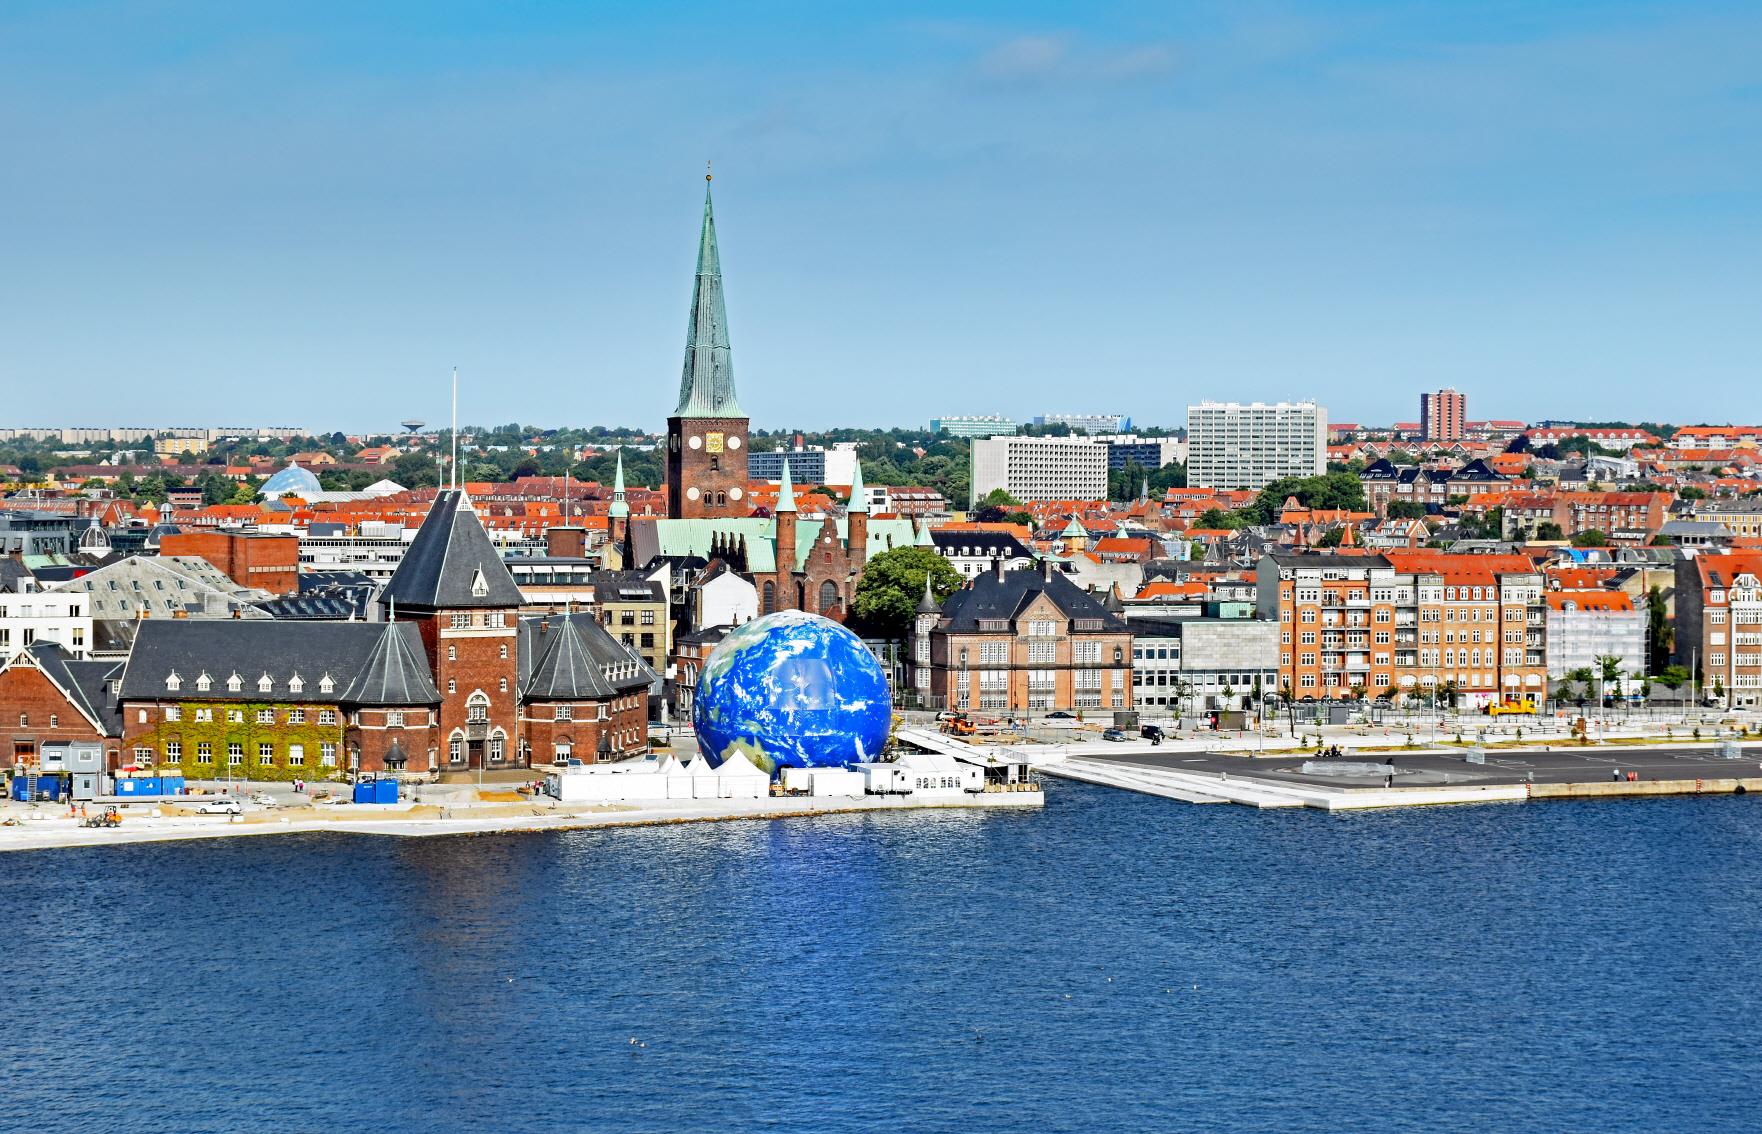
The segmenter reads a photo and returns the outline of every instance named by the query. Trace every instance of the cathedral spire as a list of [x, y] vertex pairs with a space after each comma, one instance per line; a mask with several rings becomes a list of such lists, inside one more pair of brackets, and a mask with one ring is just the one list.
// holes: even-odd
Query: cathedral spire
[[774, 513], [788, 512], [793, 513], [797, 510], [789, 464], [787, 458], [783, 461], [781, 482], [778, 492], [778, 498]]
[[710, 192], [707, 184], [680, 396], [673, 416], [684, 418], [745, 418], [736, 401], [722, 280]]
[[608, 509], [608, 515], [615, 518], [629, 516], [629, 508], [626, 497], [626, 491], [622, 458], [622, 451], [621, 446], [617, 453], [616, 469], [611, 502]]

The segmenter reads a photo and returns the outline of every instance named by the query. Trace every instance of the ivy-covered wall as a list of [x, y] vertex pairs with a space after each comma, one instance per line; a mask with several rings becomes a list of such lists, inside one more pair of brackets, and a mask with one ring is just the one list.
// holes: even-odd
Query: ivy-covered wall
[[[149, 710], [150, 720], [144, 724], [128, 722], [124, 759], [131, 757], [134, 746], [153, 747], [159, 766], [181, 767], [187, 779], [223, 779], [231, 777], [275, 781], [338, 779], [347, 776], [348, 755], [344, 740], [346, 715], [332, 706], [304, 706], [262, 702], [226, 702], [179, 702], [179, 721], [164, 720], [163, 703]], [[242, 744], [244, 762], [236, 767], [229, 764], [228, 744]], [[288, 766], [289, 745], [303, 746], [304, 765]], [[335, 767], [322, 766], [321, 757], [324, 742], [335, 745]], [[273, 745], [272, 764], [260, 764], [259, 747], [263, 742]], [[205, 742], [211, 745], [211, 763], [198, 763], [198, 744]], [[181, 756], [174, 762], [166, 753], [166, 744], [174, 741], [181, 744]], [[319, 725], [320, 713], [327, 710], [335, 714], [334, 724]], [[257, 714], [266, 711], [273, 715], [274, 723], [259, 723]], [[198, 710], [211, 710], [213, 719], [205, 722], [197, 719]], [[304, 722], [294, 724], [290, 718], [294, 710], [304, 711]], [[126, 712], [136, 715], [142, 706], [130, 705]], [[229, 720], [232, 712], [242, 713], [242, 720]]]

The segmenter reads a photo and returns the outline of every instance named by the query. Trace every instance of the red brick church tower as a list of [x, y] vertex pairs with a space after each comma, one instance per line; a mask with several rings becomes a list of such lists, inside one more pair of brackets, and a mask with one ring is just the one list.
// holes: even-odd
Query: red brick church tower
[[707, 187], [679, 402], [668, 422], [666, 469], [667, 513], [672, 518], [745, 517], [752, 511], [746, 498], [748, 418], [737, 404], [718, 251], [710, 195]]
[[441, 697], [439, 766], [445, 769], [515, 766], [521, 761], [518, 705], [517, 621], [522, 595], [462, 490], [441, 491], [381, 597], [390, 619], [416, 622]]

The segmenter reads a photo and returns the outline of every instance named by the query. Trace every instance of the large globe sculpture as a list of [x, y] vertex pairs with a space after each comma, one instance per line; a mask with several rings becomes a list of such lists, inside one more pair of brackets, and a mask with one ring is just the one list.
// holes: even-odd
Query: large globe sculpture
[[781, 767], [838, 767], [879, 757], [891, 723], [891, 702], [886, 677], [879, 663], [854, 633], [825, 617], [798, 611], [781, 611], [735, 627], [710, 653], [698, 681], [692, 713], [700, 750], [714, 767], [734, 752], [744, 752], [751, 761], [774, 776]]

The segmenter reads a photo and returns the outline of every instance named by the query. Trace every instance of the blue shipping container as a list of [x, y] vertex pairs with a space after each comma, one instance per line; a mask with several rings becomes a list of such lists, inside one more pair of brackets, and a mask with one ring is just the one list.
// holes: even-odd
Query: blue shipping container
[[361, 780], [354, 785], [353, 802], [359, 804], [390, 804], [398, 802], [398, 784], [396, 780], [384, 779], [382, 780]]

